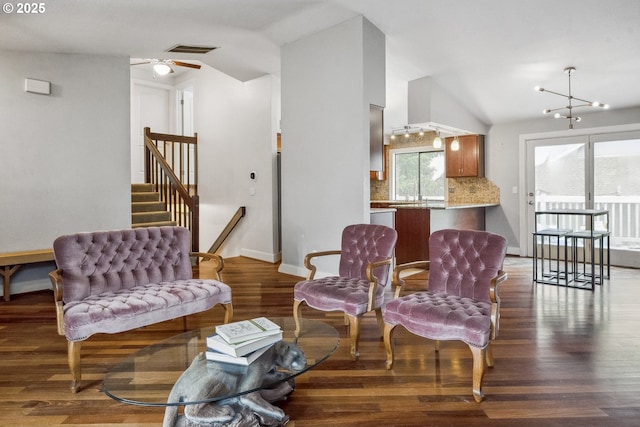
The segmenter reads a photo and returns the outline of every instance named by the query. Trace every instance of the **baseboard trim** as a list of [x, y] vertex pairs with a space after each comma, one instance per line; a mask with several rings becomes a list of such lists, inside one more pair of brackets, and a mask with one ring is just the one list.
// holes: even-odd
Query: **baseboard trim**
[[285, 274], [301, 277], [306, 277], [308, 272], [306, 268], [298, 266], [287, 264], [280, 264], [279, 269], [278, 267], [278, 272]]
[[262, 261], [273, 263], [279, 262], [281, 258], [281, 253], [268, 253], [257, 251], [246, 249], [240, 249], [240, 255], [246, 257]]

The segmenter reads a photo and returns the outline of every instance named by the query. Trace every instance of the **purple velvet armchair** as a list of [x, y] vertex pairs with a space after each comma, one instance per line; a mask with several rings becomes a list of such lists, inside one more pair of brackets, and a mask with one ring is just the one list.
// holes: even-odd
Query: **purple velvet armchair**
[[[411, 333], [436, 341], [437, 352], [440, 340], [459, 340], [468, 344], [473, 356], [473, 397], [478, 403], [483, 399], [482, 382], [486, 365], [494, 366], [490, 343], [498, 334], [500, 314], [499, 286], [508, 277], [502, 270], [506, 249], [506, 241], [502, 236], [482, 231], [446, 229], [432, 233], [429, 240], [429, 261], [418, 261], [397, 266], [393, 275], [393, 283], [395, 287], [395, 298], [383, 307], [384, 329], [384, 341], [387, 355], [386, 366], [390, 370], [394, 364], [392, 333], [396, 326], [402, 325]], [[400, 278], [401, 271], [409, 268], [425, 268], [429, 270], [428, 289], [399, 297], [404, 283]]]
[[[219, 274], [223, 266], [223, 259], [215, 254], [201, 253], [190, 253], [191, 235], [188, 229], [180, 227], [149, 227], [123, 230], [73, 234], [59, 237], [53, 242], [54, 256], [58, 269], [49, 275], [53, 286], [59, 334], [66, 336], [68, 343], [68, 361], [72, 376], [71, 390], [75, 393], [79, 389], [81, 380], [80, 351], [82, 342], [95, 333], [117, 333], [204, 311], [220, 303], [225, 311], [224, 323], [230, 322], [233, 312], [230, 287], [219, 281]], [[192, 256], [215, 261], [217, 280], [201, 280], [192, 278]]]
[[[301, 305], [304, 301], [308, 306], [321, 311], [342, 311], [345, 315], [345, 321], [350, 326], [350, 350], [353, 361], [357, 360], [358, 354], [357, 347], [360, 329], [360, 318], [367, 312], [375, 310], [379, 327], [382, 332], [383, 326], [381, 308], [384, 301], [384, 291], [398, 234], [394, 229], [380, 225], [358, 224], [347, 226], [343, 231], [341, 249], [311, 253], [305, 256], [304, 265], [309, 271], [307, 280], [299, 282], [294, 286], [294, 301], [293, 312], [296, 325], [296, 336], [300, 329]], [[340, 255], [338, 275], [315, 279], [316, 267], [311, 262], [312, 258], [330, 255]]]

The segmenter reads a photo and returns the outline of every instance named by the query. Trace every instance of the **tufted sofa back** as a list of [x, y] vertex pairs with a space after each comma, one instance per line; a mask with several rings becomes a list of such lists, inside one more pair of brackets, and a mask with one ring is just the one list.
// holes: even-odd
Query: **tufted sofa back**
[[430, 258], [429, 277], [429, 291], [434, 292], [441, 292], [462, 297], [466, 297], [481, 301], [490, 302], [489, 290], [490, 282], [502, 268], [504, 259], [506, 255], [506, 239], [499, 235], [484, 231], [445, 229], [432, 233], [429, 240], [429, 254]]
[[[397, 236], [397, 232], [393, 229], [382, 225], [364, 224], [358, 224], [346, 226], [342, 233], [341, 254], [339, 268], [339, 277], [350, 277], [362, 279], [367, 279], [366, 272], [367, 265], [371, 262], [379, 261], [391, 256], [395, 247]], [[374, 269], [374, 274], [378, 279], [378, 283], [386, 283], [390, 266], [383, 266]]]
[[63, 288], [63, 301], [66, 303], [83, 299], [89, 296], [147, 284], [168, 281], [192, 279], [192, 271], [190, 256], [191, 239], [189, 230], [181, 227], [149, 227], [123, 230], [73, 234], [59, 237], [53, 243], [54, 254], [57, 267], [62, 270]]

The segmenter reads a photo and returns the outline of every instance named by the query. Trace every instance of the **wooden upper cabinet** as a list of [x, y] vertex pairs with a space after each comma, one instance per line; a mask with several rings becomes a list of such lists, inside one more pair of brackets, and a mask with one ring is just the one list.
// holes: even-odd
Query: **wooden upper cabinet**
[[458, 137], [460, 148], [456, 151], [451, 150], [451, 144], [454, 138], [450, 137], [445, 139], [445, 151], [446, 173], [446, 178], [465, 177], [484, 177], [484, 135], [464, 135]]
[[384, 132], [383, 107], [378, 106], [371, 104], [370, 107], [370, 177], [373, 179], [384, 179], [386, 169], [385, 164], [384, 139]]

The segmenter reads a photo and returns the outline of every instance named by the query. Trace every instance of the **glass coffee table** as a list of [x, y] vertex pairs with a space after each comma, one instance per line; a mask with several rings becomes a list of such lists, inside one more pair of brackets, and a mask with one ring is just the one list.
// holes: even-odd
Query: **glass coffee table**
[[[166, 407], [164, 426], [193, 425], [222, 426], [230, 424], [244, 425], [238, 417], [245, 417], [248, 425], [262, 424], [269, 425], [284, 425], [288, 420], [283, 411], [270, 404], [287, 396], [293, 389], [295, 377], [315, 367], [335, 352], [339, 345], [339, 335], [335, 328], [321, 321], [301, 319], [301, 331], [297, 340], [294, 334], [295, 324], [292, 317], [274, 318], [268, 317], [283, 329], [283, 345], [276, 350], [267, 353], [248, 366], [237, 365], [207, 360], [200, 354], [206, 350], [206, 338], [216, 332], [214, 326], [183, 333], [142, 349], [113, 367], [103, 381], [103, 391], [112, 398], [126, 404]], [[286, 369], [296, 355], [298, 349], [304, 353], [303, 365], [295, 364], [296, 370]], [[180, 406], [184, 406], [184, 413], [178, 413]]]

